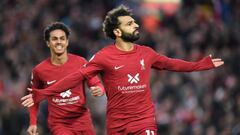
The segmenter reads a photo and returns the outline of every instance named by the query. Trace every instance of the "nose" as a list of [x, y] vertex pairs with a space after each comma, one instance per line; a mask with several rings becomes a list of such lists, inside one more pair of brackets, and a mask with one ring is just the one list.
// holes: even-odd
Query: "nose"
[[138, 28], [139, 28], [139, 24], [135, 23], [135, 27]]
[[136, 22], [135, 24], [138, 29], [139, 27], [139, 26]]
[[61, 39], [57, 39], [57, 43], [61, 43]]

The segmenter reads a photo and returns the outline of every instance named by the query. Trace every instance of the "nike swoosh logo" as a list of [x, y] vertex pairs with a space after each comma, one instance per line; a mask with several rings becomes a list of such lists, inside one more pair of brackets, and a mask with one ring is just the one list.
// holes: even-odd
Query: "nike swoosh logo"
[[47, 81], [47, 85], [49, 85], [56, 82], [56, 80], [52, 80], [54, 81]]
[[115, 66], [114, 69], [117, 70], [125, 66], [123, 65], [119, 66]]

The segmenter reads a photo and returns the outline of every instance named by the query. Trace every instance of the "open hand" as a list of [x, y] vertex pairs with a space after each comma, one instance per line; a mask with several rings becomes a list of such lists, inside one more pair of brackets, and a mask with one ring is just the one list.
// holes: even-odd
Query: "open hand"
[[27, 130], [27, 133], [30, 135], [38, 135], [37, 129], [37, 125], [30, 125]]
[[[21, 104], [25, 107], [30, 107], [34, 105], [34, 102], [32, 94], [29, 94], [21, 98], [22, 103]], [[28, 91], [32, 91], [32, 89], [30, 88], [28, 88]]]
[[224, 64], [224, 60], [223, 62], [221, 58], [212, 58], [212, 55], [210, 55], [210, 56], [212, 60], [213, 65], [214, 63], [214, 67], [218, 67], [223, 65]]

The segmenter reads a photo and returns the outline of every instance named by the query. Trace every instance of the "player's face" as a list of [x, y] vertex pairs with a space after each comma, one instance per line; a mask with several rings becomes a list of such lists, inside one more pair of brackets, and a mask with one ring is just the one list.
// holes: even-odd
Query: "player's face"
[[48, 42], [47, 43], [48, 47], [50, 48], [51, 52], [57, 55], [60, 55], [66, 52], [67, 51], [68, 41], [68, 40], [64, 31], [59, 29], [55, 30], [54, 30], [50, 32], [50, 37]]
[[124, 41], [129, 42], [133, 42], [139, 39], [140, 38], [139, 27], [139, 26], [131, 16], [121, 16], [119, 17], [118, 18], [118, 19], [120, 23], [119, 28], [121, 32], [121, 37]]

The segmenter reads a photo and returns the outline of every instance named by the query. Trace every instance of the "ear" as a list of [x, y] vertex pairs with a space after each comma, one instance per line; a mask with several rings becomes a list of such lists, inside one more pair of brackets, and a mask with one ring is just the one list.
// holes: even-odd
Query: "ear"
[[49, 42], [50, 41], [46, 41], [47, 46], [50, 47]]
[[120, 37], [122, 34], [121, 30], [117, 28], [118, 29], [114, 29], [113, 31], [116, 37]]
[[67, 47], [69, 44], [69, 39], [67, 38], [66, 43]]

